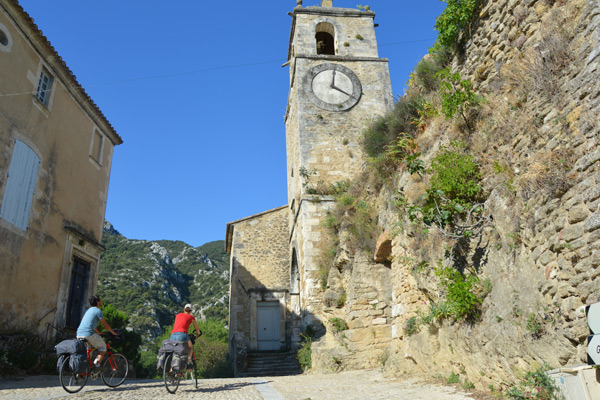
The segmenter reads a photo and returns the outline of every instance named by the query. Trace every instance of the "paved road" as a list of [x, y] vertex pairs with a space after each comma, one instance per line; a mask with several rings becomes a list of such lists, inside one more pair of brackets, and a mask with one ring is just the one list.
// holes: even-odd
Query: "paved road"
[[256, 400], [376, 400], [399, 399], [422, 400], [458, 400], [473, 399], [466, 393], [458, 391], [453, 388], [417, 382], [412, 380], [404, 381], [384, 378], [378, 371], [352, 371], [343, 373], [319, 375], [312, 374], [282, 377], [219, 379], [207, 379], [199, 381], [199, 388], [195, 389], [190, 382], [183, 382], [175, 396], [167, 393], [162, 382], [157, 380], [128, 380], [120, 387], [113, 389], [108, 388], [99, 381], [89, 382], [79, 394], [68, 394], [61, 388], [57, 376], [43, 376], [29, 377], [19, 380], [0, 380], [0, 400], [31, 400], [70, 399], [107, 400], [146, 399], [158, 400], [165, 399]]

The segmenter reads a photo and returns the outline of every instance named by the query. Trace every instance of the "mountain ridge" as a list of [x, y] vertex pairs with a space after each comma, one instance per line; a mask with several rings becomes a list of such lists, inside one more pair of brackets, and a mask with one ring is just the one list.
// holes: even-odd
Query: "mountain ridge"
[[195, 318], [211, 318], [226, 322], [227, 317], [229, 273], [228, 256], [225, 252], [223, 241], [212, 241], [196, 248], [182, 241], [127, 239], [109, 221], [104, 222], [102, 244], [106, 248], [101, 258], [98, 273], [98, 291], [106, 301], [130, 316], [129, 328], [141, 334], [143, 339], [142, 348], [154, 342], [174, 320], [176, 313], [181, 312], [184, 304], [189, 303], [193, 304]]

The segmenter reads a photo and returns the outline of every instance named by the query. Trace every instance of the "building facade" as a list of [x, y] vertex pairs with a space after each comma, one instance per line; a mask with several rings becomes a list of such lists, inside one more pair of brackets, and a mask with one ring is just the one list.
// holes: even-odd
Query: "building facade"
[[102, 251], [101, 240], [114, 147], [122, 143], [122, 139], [77, 81], [75, 77], [28, 15], [15, 0], [0, 0], [0, 131], [0, 271], [3, 277], [0, 284], [0, 332], [28, 331], [51, 337], [59, 330], [76, 328], [87, 305], [87, 299], [96, 289], [99, 258]]
[[230, 353], [234, 360], [234, 372], [244, 372], [246, 365], [246, 355], [248, 351], [268, 351], [289, 348], [291, 344], [291, 331], [290, 284], [288, 248], [288, 207], [281, 207], [227, 224], [226, 241], [226, 251], [231, 254], [230, 271], [230, 297], [229, 310]]
[[[281, 239], [285, 238], [287, 263], [285, 270], [288, 275], [288, 298], [285, 305], [289, 323], [285, 324], [288, 347], [295, 348], [301, 339], [300, 334], [309, 326], [322, 326], [322, 317], [319, 313], [322, 297], [318, 265], [325, 233], [324, 221], [335, 202], [334, 198], [327, 195], [327, 187], [355, 178], [363, 170], [361, 140], [363, 127], [375, 117], [385, 115], [394, 105], [387, 59], [379, 58], [375, 33], [374, 13], [369, 11], [333, 7], [330, 1], [323, 1], [320, 7], [303, 7], [300, 0], [293, 12], [287, 65], [290, 70], [290, 87], [285, 121], [286, 133], [288, 188], [288, 205], [285, 209], [287, 230]], [[234, 292], [238, 271], [233, 268], [237, 252], [236, 243], [227, 240], [232, 257], [230, 300], [235, 308], [252, 301], [249, 293]], [[232, 338], [240, 332], [246, 330], [253, 334], [252, 313], [246, 314], [250, 320], [240, 321], [236, 311], [230, 309], [230, 334]], [[244, 251], [262, 246], [261, 235], [245, 236]], [[236, 347], [243, 346], [243, 337], [237, 337], [232, 343], [232, 354], [236, 353]], [[283, 268], [275, 265], [264, 264], [260, 268]]]

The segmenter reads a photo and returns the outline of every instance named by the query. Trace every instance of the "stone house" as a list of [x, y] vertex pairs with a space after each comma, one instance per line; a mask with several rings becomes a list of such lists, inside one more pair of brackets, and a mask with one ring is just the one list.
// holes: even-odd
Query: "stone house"
[[86, 93], [57, 52], [16, 0], [0, 0], [0, 120], [0, 274], [0, 332], [30, 331], [49, 339], [55, 335], [57, 329], [76, 328], [87, 304], [87, 298], [96, 291], [99, 258], [103, 249], [101, 242], [111, 165], [114, 147], [122, 143], [121, 138], [97, 106]]
[[[391, 110], [394, 104], [387, 59], [379, 58], [375, 34], [374, 13], [370, 11], [332, 7], [332, 1], [323, 1], [320, 7], [304, 7], [300, 0], [293, 12], [287, 65], [290, 72], [290, 87], [285, 121], [286, 135], [288, 187], [288, 206], [229, 223], [227, 227], [226, 250], [231, 254], [230, 283], [230, 353], [235, 361], [236, 372], [244, 368], [243, 356], [247, 350], [268, 350], [295, 349], [300, 341], [300, 334], [309, 326], [315, 331], [323, 328], [319, 258], [323, 245], [323, 221], [336, 201], [319, 189], [356, 177], [362, 168], [361, 130], [368, 121]], [[273, 338], [268, 346], [261, 342], [260, 336], [272, 331]]]

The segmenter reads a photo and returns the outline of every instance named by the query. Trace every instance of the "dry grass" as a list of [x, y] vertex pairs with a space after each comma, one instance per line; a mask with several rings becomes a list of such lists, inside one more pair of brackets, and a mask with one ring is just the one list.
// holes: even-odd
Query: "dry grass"
[[553, 103], [558, 104], [560, 100], [558, 96], [560, 91], [561, 77], [573, 59], [570, 43], [573, 38], [573, 30], [570, 26], [564, 11], [560, 9], [553, 9], [541, 24], [539, 42], [533, 46], [528, 48], [506, 68], [503, 69], [503, 77], [505, 81], [505, 93], [517, 93], [518, 96], [526, 98], [534, 94], [542, 95]]
[[524, 173], [517, 178], [516, 182], [521, 198], [525, 201], [529, 200], [535, 195], [542, 191], [550, 197], [560, 197], [574, 184], [573, 179], [569, 172], [574, 161], [572, 149], [559, 149], [551, 151], [545, 151], [537, 154], [533, 162], [529, 165]]

